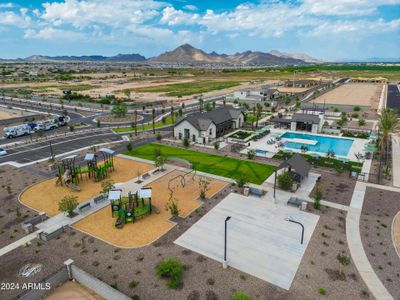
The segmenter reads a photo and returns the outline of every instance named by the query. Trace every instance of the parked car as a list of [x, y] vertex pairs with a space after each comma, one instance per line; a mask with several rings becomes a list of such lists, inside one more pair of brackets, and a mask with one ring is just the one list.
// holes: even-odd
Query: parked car
[[2, 156], [7, 155], [7, 151], [1, 148], [0, 149], [0, 156]]

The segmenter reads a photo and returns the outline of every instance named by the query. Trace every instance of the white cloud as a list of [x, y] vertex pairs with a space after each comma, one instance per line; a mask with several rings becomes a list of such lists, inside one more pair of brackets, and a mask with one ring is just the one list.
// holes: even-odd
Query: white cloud
[[70, 24], [76, 28], [82, 28], [96, 24], [106, 25], [112, 27], [120, 27], [129, 24], [140, 24], [152, 19], [159, 14], [159, 9], [165, 6], [165, 4], [151, 0], [134, 0], [136, 1], [124, 0], [115, 1], [109, 0], [88, 0], [84, 1], [72, 0], [65, 0], [65, 2], [43, 3], [44, 11], [42, 15], [42, 19], [58, 26], [62, 24]]
[[65, 30], [57, 29], [51, 27], [48, 27], [38, 30], [29, 29], [25, 30], [24, 37], [25, 38], [30, 39], [51, 40], [74, 40], [74, 41], [82, 39], [85, 37], [84, 34], [77, 32]]
[[8, 11], [0, 12], [0, 24], [3, 25], [13, 26], [20, 27], [26, 27], [31, 23], [31, 19], [30, 17], [26, 15], [26, 10], [22, 9], [21, 8], [20, 13], [17, 13], [12, 11]]
[[179, 25], [183, 24], [187, 25], [196, 24], [199, 20], [200, 15], [196, 14], [188, 13], [181, 10], [177, 10], [173, 7], [171, 6], [167, 6], [162, 12], [162, 16], [160, 22], [162, 24], [166, 24], [171, 26], [175, 25]]
[[14, 4], [9, 2], [10, 3], [0, 3], [0, 9], [3, 8], [13, 8], [14, 6]]
[[194, 11], [198, 10], [198, 8], [194, 5], [186, 5], [182, 7], [187, 10]]

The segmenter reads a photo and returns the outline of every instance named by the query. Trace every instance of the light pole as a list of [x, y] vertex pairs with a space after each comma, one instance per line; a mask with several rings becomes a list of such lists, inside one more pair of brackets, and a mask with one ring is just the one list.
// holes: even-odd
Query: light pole
[[52, 142], [50, 140], [49, 143], [50, 151], [51, 155], [51, 159], [54, 160], [54, 154], [52, 146]]
[[285, 218], [285, 220], [286, 221], [298, 224], [299, 225], [302, 227], [301, 242], [301, 244], [303, 244], [304, 234], [304, 225], [301, 223], [297, 221], [295, 221], [292, 217], [289, 217]]
[[226, 256], [227, 250], [227, 222], [232, 218], [229, 216], [227, 216], [225, 220], [224, 241], [224, 255], [223, 268], [227, 268], [227, 260]]

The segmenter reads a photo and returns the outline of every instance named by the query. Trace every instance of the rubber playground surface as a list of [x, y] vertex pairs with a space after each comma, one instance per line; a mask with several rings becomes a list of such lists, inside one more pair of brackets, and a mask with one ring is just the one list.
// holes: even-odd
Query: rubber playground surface
[[[79, 184], [81, 191], [77, 191], [65, 186], [55, 186], [56, 178], [52, 178], [38, 183], [30, 187], [21, 194], [20, 201], [25, 205], [34, 209], [39, 212], [44, 212], [49, 216], [54, 216], [60, 213], [58, 210], [58, 203], [65, 195], [73, 195], [78, 197], [78, 202], [81, 203], [93, 198], [101, 192], [101, 182], [96, 182], [91, 179], [85, 178], [82, 179]], [[133, 178], [137, 177], [138, 172], [143, 173], [147, 172], [152, 169], [155, 169], [153, 165], [117, 157], [114, 157], [114, 166], [115, 170], [107, 177], [116, 183], [121, 182], [125, 182]]]
[[[168, 182], [179, 175], [184, 173], [180, 171], [173, 171], [147, 185], [147, 187], [152, 187], [152, 204], [158, 208], [159, 213], [154, 212], [150, 215], [146, 215], [133, 223], [125, 224], [122, 229], [117, 229], [114, 225], [117, 218], [112, 218], [110, 205], [104, 208], [74, 224], [73, 227], [78, 229], [104, 241], [119, 247], [128, 248], [135, 248], [147, 245], [155, 241], [171, 229], [176, 224], [168, 220], [171, 218], [170, 212], [165, 210], [165, 206], [170, 196], [170, 192], [168, 188]], [[203, 204], [198, 198], [200, 193], [200, 189], [198, 184], [200, 176], [193, 177], [188, 174], [184, 188], [181, 186], [179, 177], [172, 181], [171, 188], [173, 187], [175, 200], [177, 199], [181, 217], [186, 217], [193, 211]], [[225, 187], [228, 182], [212, 179], [210, 179], [209, 189], [205, 196], [210, 197]]]

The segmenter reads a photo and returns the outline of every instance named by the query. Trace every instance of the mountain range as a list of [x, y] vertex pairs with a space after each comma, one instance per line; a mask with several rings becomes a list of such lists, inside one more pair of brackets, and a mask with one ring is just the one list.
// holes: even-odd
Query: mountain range
[[33, 55], [22, 59], [18, 59], [19, 61], [40, 62], [104, 62], [139, 62], [153, 64], [167, 64], [190, 65], [212, 64], [227, 65], [301, 65], [313, 63], [322, 63], [323, 61], [312, 57], [306, 54], [298, 53], [292, 54], [273, 50], [268, 53], [257, 51], [247, 51], [230, 55], [224, 54], [219, 54], [215, 52], [207, 53], [188, 44], [184, 44], [171, 51], [163, 53], [158, 56], [147, 59], [143, 56], [139, 54], [120, 54], [108, 57], [99, 55], [85, 56], [49, 56]]

